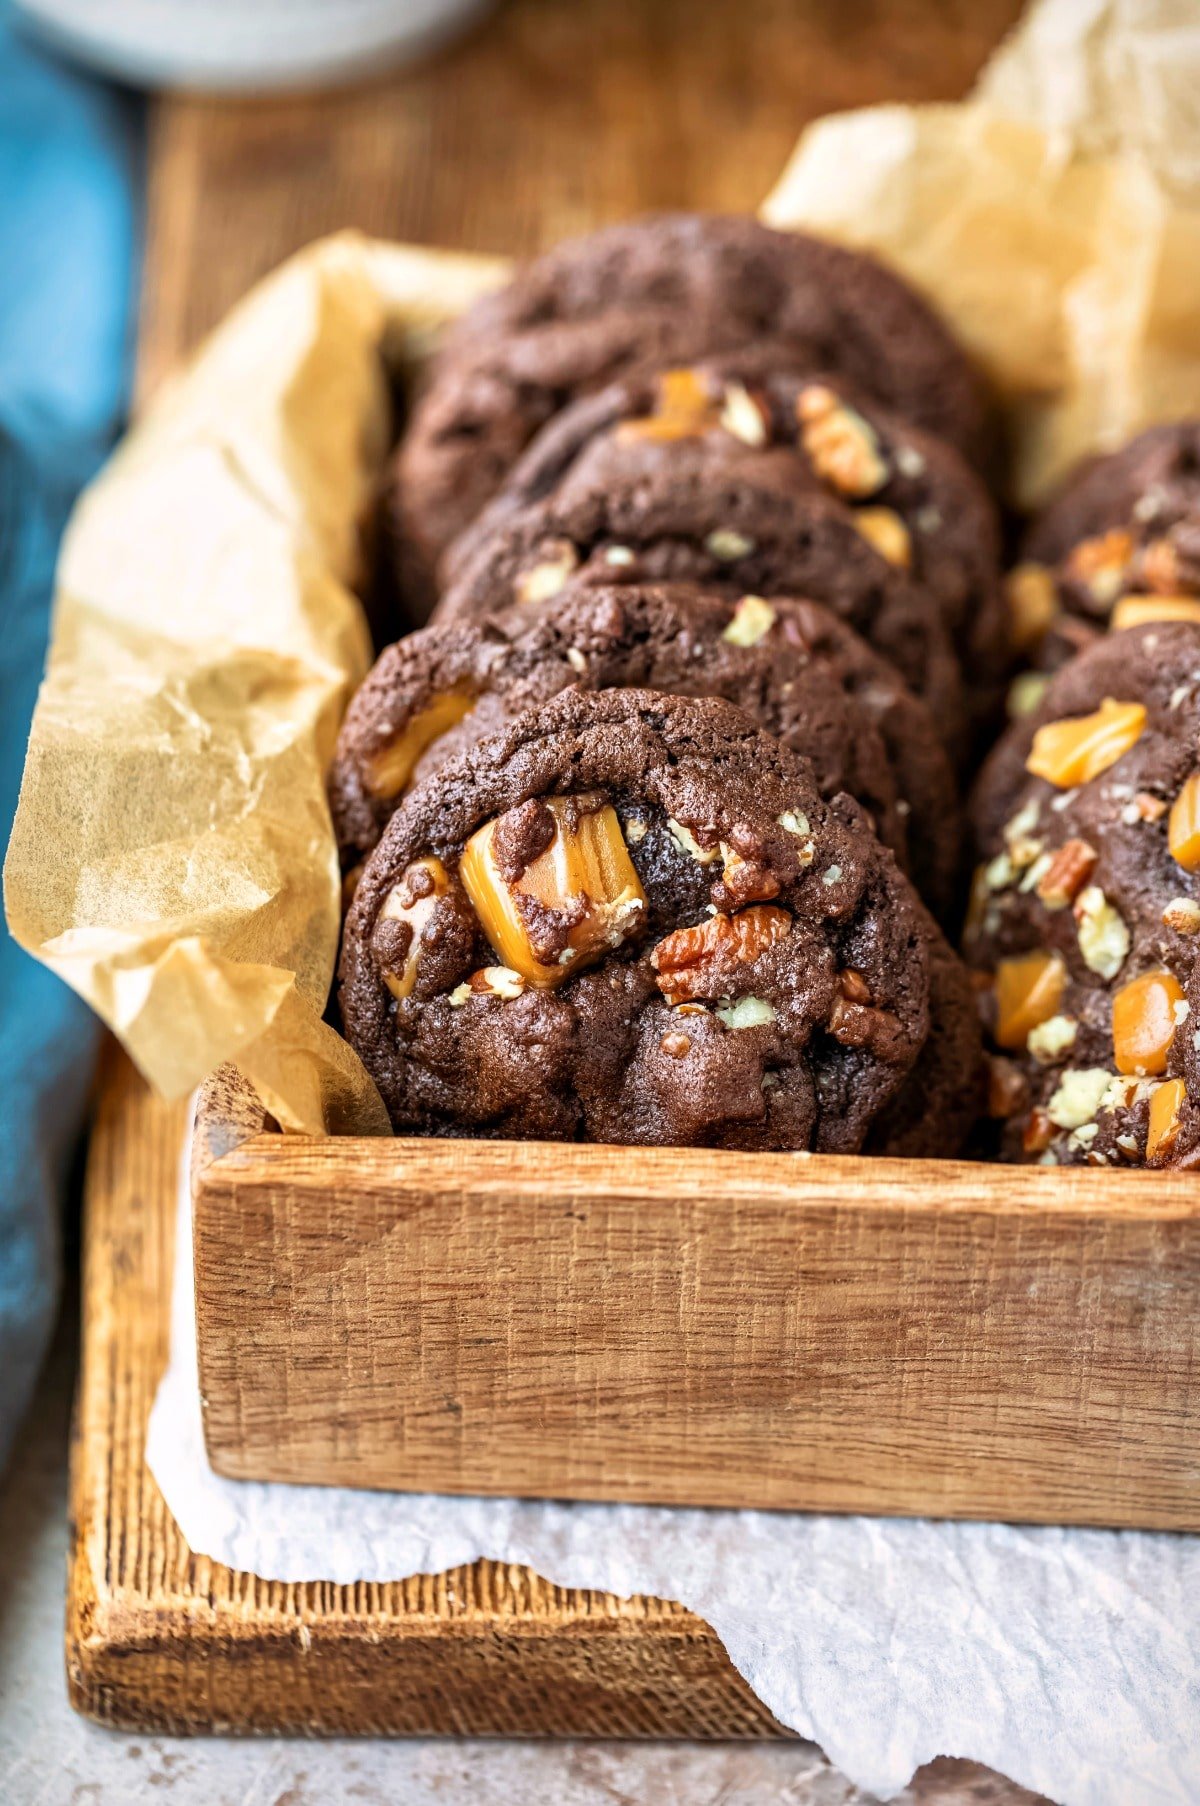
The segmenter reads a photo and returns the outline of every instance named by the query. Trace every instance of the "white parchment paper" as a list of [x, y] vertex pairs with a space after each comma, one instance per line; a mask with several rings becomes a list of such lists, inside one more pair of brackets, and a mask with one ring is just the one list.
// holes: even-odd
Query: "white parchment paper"
[[1191, 1806], [1200, 1799], [1200, 1537], [755, 1512], [710, 1511], [414, 1495], [230, 1481], [211, 1472], [203, 1448], [195, 1347], [189, 1191], [185, 1169], [180, 1194], [170, 1360], [149, 1421], [148, 1464], [191, 1550], [238, 1570], [281, 1581], [387, 1581], [487, 1558], [528, 1566], [555, 1584], [677, 1599], [713, 1626], [738, 1670], [782, 1722], [817, 1743], [853, 1782], [884, 1797], [904, 1787], [918, 1766], [940, 1754], [975, 1759], [1066, 1806]]

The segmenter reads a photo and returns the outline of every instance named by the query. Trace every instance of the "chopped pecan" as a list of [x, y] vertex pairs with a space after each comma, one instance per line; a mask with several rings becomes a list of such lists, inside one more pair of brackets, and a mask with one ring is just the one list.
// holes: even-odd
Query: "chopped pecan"
[[1015, 1062], [990, 1054], [987, 1061], [987, 1115], [994, 1119], [1007, 1119], [1017, 1114], [1026, 1102], [1028, 1094], [1028, 1081]]
[[875, 494], [888, 480], [889, 472], [873, 427], [860, 413], [840, 400], [836, 393], [821, 383], [802, 388], [795, 407], [803, 445], [817, 475], [842, 495], [861, 498]]
[[1138, 557], [1139, 577], [1148, 589], [1161, 595], [1171, 596], [1179, 594], [1183, 586], [1179, 559], [1175, 547], [1169, 538], [1161, 537], [1147, 543]]
[[867, 1049], [886, 1063], [896, 1063], [906, 1051], [908, 1042], [897, 1018], [885, 1010], [851, 1001], [839, 992], [834, 1000], [828, 1023], [829, 1033], [844, 1046]]
[[574, 543], [565, 539], [551, 539], [540, 548], [541, 558], [517, 576], [513, 586], [516, 601], [522, 605], [532, 605], [546, 601], [559, 593], [579, 563], [579, 555]]
[[1102, 534], [1079, 542], [1068, 557], [1064, 568], [1068, 578], [1084, 587], [1095, 601], [1105, 608], [1111, 606], [1119, 593], [1134, 550], [1132, 535], [1124, 529], [1112, 529]]
[[1089, 880], [1098, 860], [1098, 853], [1090, 844], [1080, 838], [1071, 838], [1056, 851], [1036, 887], [1038, 897], [1050, 909], [1066, 908]]
[[838, 986], [841, 996], [850, 1002], [861, 1004], [870, 1004], [871, 1000], [870, 990], [862, 974], [852, 968], [845, 968], [838, 974]]
[[768, 863], [754, 857], [745, 857], [732, 846], [723, 843], [724, 858], [722, 880], [713, 889], [714, 901], [723, 906], [738, 909], [750, 903], [765, 902], [777, 896], [781, 888], [780, 882]]
[[770, 946], [787, 936], [793, 923], [787, 911], [772, 905], [757, 905], [732, 916], [719, 913], [694, 926], [680, 929], [666, 936], [651, 953], [651, 964], [656, 971], [658, 987], [670, 1005], [697, 998], [717, 998], [728, 993], [730, 974], [739, 966], [753, 962]]

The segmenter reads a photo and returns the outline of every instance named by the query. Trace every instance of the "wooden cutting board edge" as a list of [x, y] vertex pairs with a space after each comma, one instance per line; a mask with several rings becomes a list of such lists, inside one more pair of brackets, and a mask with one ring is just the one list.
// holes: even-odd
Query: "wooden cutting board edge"
[[490, 1562], [382, 1585], [283, 1584], [230, 1570], [190, 1552], [145, 1464], [146, 1421], [167, 1356], [177, 1182], [187, 1108], [155, 1100], [125, 1057], [111, 1048], [105, 1062], [87, 1169], [83, 1271], [83, 1356], [72, 1451], [72, 1538], [67, 1611], [67, 1672], [75, 1709], [112, 1726], [168, 1733], [222, 1731], [320, 1733], [733, 1737], [786, 1734], [734, 1669], [712, 1628], [673, 1602], [557, 1588], [527, 1570]]

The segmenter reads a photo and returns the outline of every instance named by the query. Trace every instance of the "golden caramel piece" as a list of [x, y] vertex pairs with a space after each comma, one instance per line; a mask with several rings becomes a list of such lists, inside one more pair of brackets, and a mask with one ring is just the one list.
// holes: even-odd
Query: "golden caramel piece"
[[[619, 945], [645, 911], [646, 896], [629, 856], [616, 812], [610, 805], [581, 807], [592, 799], [546, 798], [543, 805], [553, 819], [553, 836], [512, 884], [503, 876], [497, 863], [494, 842], [497, 821], [489, 822], [469, 839], [462, 856], [458, 874], [488, 939], [501, 961], [537, 988], [553, 988], [608, 949]], [[540, 911], [568, 925], [561, 950], [551, 962], [539, 958], [528, 924]], [[523, 914], [521, 899], [533, 906]]]
[[404, 923], [411, 931], [403, 966], [399, 972], [384, 971], [383, 980], [395, 998], [400, 1001], [411, 994], [416, 983], [422, 933], [440, 898], [448, 892], [451, 881], [445, 867], [439, 859], [431, 856], [416, 861], [406, 869], [400, 881], [389, 894], [380, 911], [380, 921], [394, 920]]
[[844, 496], [864, 498], [876, 493], [888, 481], [889, 469], [881, 454], [877, 435], [868, 421], [823, 384], [811, 384], [801, 390], [796, 402], [796, 413], [803, 446], [818, 476]]
[[1168, 970], [1154, 970], [1132, 980], [1114, 994], [1112, 1006], [1112, 1028], [1116, 1068], [1122, 1075], [1157, 1076], [1165, 1072], [1168, 1054], [1179, 1022], [1178, 1006], [1184, 1002], [1183, 988]]
[[999, 1046], [1009, 1049], [1023, 1048], [1030, 1032], [1042, 1022], [1058, 1013], [1066, 983], [1066, 967], [1059, 956], [1035, 952], [1030, 954], [998, 962], [995, 978], [995, 993], [997, 1008], [995, 1038]]
[[1103, 605], [1115, 602], [1134, 551], [1132, 535], [1124, 529], [1111, 529], [1103, 534], [1080, 542], [1071, 553], [1064, 567], [1068, 577], [1086, 587], [1094, 599]]
[[854, 516], [854, 524], [858, 532], [891, 564], [907, 571], [912, 566], [912, 539], [907, 525], [895, 511], [884, 507], [870, 507], [857, 510]]
[[1056, 587], [1051, 572], [1043, 565], [1033, 562], [1024, 562], [1015, 566], [1005, 579], [1005, 592], [1008, 605], [1011, 643], [1017, 653], [1030, 651], [1037, 646], [1051, 625], [1058, 611]]
[[438, 739], [465, 718], [472, 708], [475, 698], [468, 689], [455, 689], [434, 696], [427, 705], [412, 716], [399, 736], [373, 754], [366, 763], [365, 779], [368, 790], [375, 798], [388, 799], [398, 797], [405, 789], [420, 756]]
[[718, 424], [720, 417], [719, 399], [695, 370], [686, 367], [664, 371], [657, 379], [658, 390], [654, 412], [644, 417], [623, 421], [616, 429], [616, 438], [623, 441], [636, 440], [666, 441], [702, 435]]
[[1050, 862], [1036, 886], [1036, 893], [1047, 908], [1055, 910], [1067, 907], [1090, 878], [1098, 860], [1098, 855], [1095, 849], [1082, 839], [1071, 838], [1051, 856]]
[[1086, 783], [1112, 766], [1137, 742], [1146, 725], [1146, 708], [1140, 703], [1122, 703], [1106, 697], [1099, 709], [1090, 715], [1048, 723], [1036, 731], [1025, 768], [1032, 774], [1046, 779], [1062, 790]]
[[1168, 821], [1168, 845], [1172, 858], [1188, 872], [1200, 870], [1200, 773], [1194, 773], [1185, 782], [1171, 806]]
[[1176, 1078], [1164, 1081], [1155, 1088], [1150, 1100], [1146, 1156], [1147, 1160], [1162, 1159], [1170, 1153], [1180, 1129], [1180, 1114], [1187, 1095], [1184, 1080]]
[[660, 1044], [662, 1051], [672, 1058], [684, 1058], [690, 1050], [692, 1044], [689, 1036], [678, 1031], [670, 1031], [661, 1037]]
[[1178, 595], [1161, 595], [1131, 594], [1122, 598], [1113, 609], [1110, 624], [1113, 630], [1125, 630], [1153, 622], [1200, 621], [1200, 599]]
[[674, 1005], [694, 999], [719, 996], [725, 991], [731, 970], [738, 964], [753, 962], [766, 948], [790, 934], [792, 921], [787, 911], [774, 905], [756, 905], [732, 916], [719, 913], [698, 924], [674, 931], [659, 942], [652, 952], [650, 962], [657, 974], [657, 985], [668, 1003]]

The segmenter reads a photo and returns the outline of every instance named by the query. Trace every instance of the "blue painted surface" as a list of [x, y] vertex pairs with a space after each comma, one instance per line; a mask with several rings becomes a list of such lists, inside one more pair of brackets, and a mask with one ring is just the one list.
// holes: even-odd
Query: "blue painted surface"
[[[0, 841], [6, 841], [17, 796], [30, 718], [45, 656], [54, 560], [73, 498], [103, 459], [121, 423], [128, 395], [141, 196], [141, 110], [132, 99], [56, 62], [13, 33], [6, 8], [0, 3]], [[0, 1462], [25, 1408], [52, 1328], [58, 1298], [61, 1195], [85, 1108], [98, 1037], [86, 1006], [0, 932]]]

